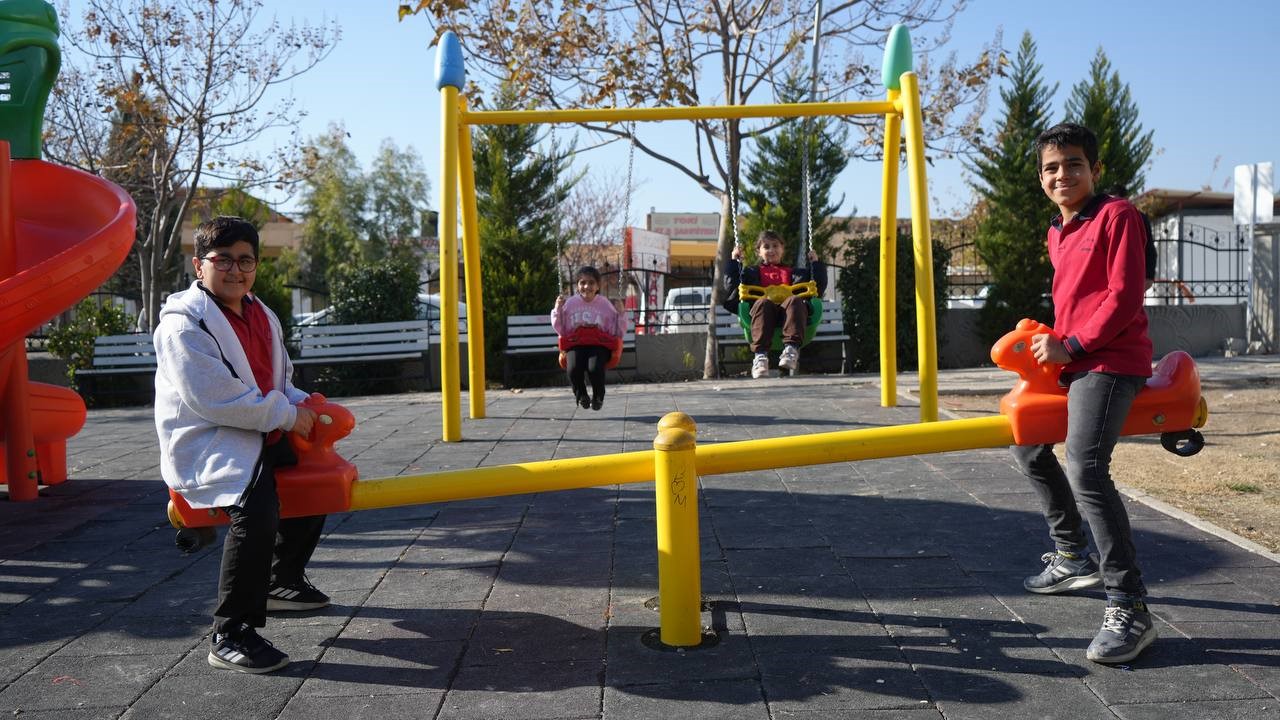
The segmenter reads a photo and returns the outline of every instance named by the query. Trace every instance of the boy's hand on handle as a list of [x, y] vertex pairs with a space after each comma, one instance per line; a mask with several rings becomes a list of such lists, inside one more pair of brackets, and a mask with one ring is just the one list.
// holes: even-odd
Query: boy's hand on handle
[[314, 425], [317, 419], [317, 413], [310, 408], [303, 405], [296, 406], [297, 416], [294, 423], [289, 431], [305, 437], [309, 436]]
[[743, 254], [743, 250], [741, 246], [736, 246], [736, 244], [731, 253], [731, 258], [737, 261], [741, 261]]
[[1034, 356], [1039, 364], [1067, 364], [1071, 359], [1060, 339], [1055, 335], [1048, 333], [1032, 335], [1031, 349]]
[[814, 249], [810, 248], [807, 257], [810, 262], [816, 262], [818, 259], [818, 255]]
[[563, 307], [565, 302], [565, 295], [558, 295], [555, 302], [555, 309], [560, 311]]

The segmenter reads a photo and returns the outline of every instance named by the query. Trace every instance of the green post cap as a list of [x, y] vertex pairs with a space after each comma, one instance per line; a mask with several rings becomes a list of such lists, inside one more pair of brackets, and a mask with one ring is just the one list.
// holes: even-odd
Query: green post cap
[[900, 24], [895, 24], [890, 30], [882, 66], [882, 85], [888, 90], [900, 90], [900, 77], [903, 73], [913, 71], [911, 42], [907, 26]]
[[0, 139], [10, 142], [11, 157], [15, 159], [39, 159], [41, 155], [43, 116], [48, 97], [60, 68], [61, 56], [57, 41], [59, 32], [56, 12], [52, 6], [43, 0], [0, 0]]

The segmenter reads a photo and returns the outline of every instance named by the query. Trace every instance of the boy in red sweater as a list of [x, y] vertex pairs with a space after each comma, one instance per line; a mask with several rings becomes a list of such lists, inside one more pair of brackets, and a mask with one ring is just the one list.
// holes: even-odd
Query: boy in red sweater
[[[1031, 348], [1038, 362], [1064, 364], [1060, 381], [1069, 388], [1065, 473], [1049, 445], [1012, 447], [1015, 459], [1038, 493], [1056, 550], [1043, 556], [1045, 570], [1024, 580], [1025, 590], [1050, 595], [1104, 584], [1108, 600], [1102, 627], [1086, 651], [1086, 658], [1099, 663], [1126, 663], [1137, 657], [1158, 635], [1143, 597], [1146, 593], [1137, 562], [1126, 509], [1108, 471], [1112, 453], [1136, 395], [1151, 374], [1152, 349], [1143, 302], [1146, 235], [1141, 216], [1127, 200], [1094, 193], [1100, 170], [1096, 136], [1084, 126], [1064, 122], [1047, 130], [1036, 139], [1040, 186], [1061, 211], [1048, 230], [1048, 253], [1054, 269], [1052, 296], [1055, 308], [1054, 332], [1033, 336]], [[1089, 522], [1100, 556], [1100, 566], [1088, 552], [1088, 542], [1082, 528], [1081, 510]]]

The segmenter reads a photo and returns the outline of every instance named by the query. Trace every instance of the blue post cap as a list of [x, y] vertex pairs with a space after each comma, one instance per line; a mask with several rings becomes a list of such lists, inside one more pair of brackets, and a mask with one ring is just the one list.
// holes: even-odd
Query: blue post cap
[[465, 82], [465, 70], [460, 42], [456, 34], [451, 31], [446, 31], [440, 38], [438, 43], [435, 69], [437, 89], [442, 89], [448, 85], [461, 90]]
[[911, 40], [907, 26], [900, 24], [895, 24], [890, 30], [882, 66], [882, 85], [888, 90], [900, 90], [900, 77], [903, 73], [913, 71]]

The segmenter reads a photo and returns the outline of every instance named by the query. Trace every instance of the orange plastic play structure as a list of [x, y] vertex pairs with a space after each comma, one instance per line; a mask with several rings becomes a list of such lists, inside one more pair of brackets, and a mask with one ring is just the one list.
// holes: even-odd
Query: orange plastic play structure
[[[358, 479], [358, 469], [334, 450], [335, 443], [350, 434], [355, 425], [354, 415], [343, 406], [330, 402], [322, 394], [314, 393], [302, 405], [315, 411], [319, 417], [309, 437], [290, 432], [285, 435], [298, 459], [297, 465], [277, 469], [275, 474], [280, 505], [280, 517], [285, 518], [320, 515], [347, 511], [350, 506], [352, 484]], [[194, 509], [178, 494], [171, 489], [167, 515], [175, 528], [196, 530], [207, 529], [207, 532], [179, 533], [177, 544], [184, 549], [193, 550], [213, 540], [212, 527], [229, 523], [228, 515], [220, 509]]]
[[[1030, 349], [1033, 335], [1054, 332], [1048, 325], [1029, 319], [1024, 319], [992, 347], [991, 357], [997, 366], [1017, 373], [1020, 377], [1013, 390], [1001, 399], [1000, 410], [1010, 421], [1016, 443], [1020, 445], [1057, 443], [1066, 439], [1067, 391], [1059, 382], [1063, 365], [1038, 363]], [[1201, 394], [1200, 381], [1194, 361], [1185, 351], [1173, 351], [1160, 360], [1144, 389], [1139, 392], [1122, 431], [1122, 435], [1161, 434], [1165, 448], [1183, 455], [1194, 454], [1203, 443], [1203, 438], [1191, 428], [1202, 428], [1207, 418], [1207, 405]]]
[[29, 381], [25, 342], [26, 335], [79, 301], [108, 279], [125, 259], [134, 239], [135, 208], [131, 199], [120, 187], [90, 174], [35, 159], [10, 160], [9, 142], [0, 141], [0, 452], [6, 460], [0, 467], [0, 482], [7, 483], [10, 501], [30, 501], [38, 496], [38, 483], [55, 484], [66, 481], [66, 441], [83, 427], [86, 411], [83, 400], [70, 389]]

